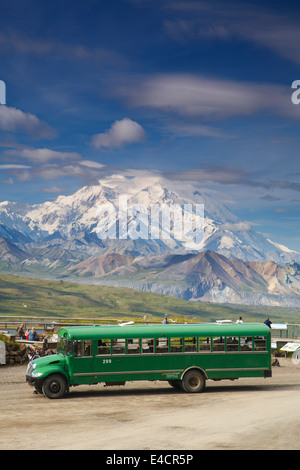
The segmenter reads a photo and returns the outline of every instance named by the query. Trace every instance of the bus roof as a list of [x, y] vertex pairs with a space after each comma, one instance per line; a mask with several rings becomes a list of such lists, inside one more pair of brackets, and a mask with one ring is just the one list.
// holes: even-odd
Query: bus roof
[[226, 324], [210, 323], [194, 324], [191, 323], [187, 324], [182, 324], [128, 325], [123, 326], [117, 325], [100, 325], [69, 327], [61, 327], [58, 334], [62, 337], [74, 340], [80, 340], [99, 339], [104, 338], [108, 339], [121, 338], [138, 338], [142, 337], [146, 338], [167, 337], [220, 336], [255, 336], [266, 335], [270, 332], [270, 328], [264, 324], [258, 323]]

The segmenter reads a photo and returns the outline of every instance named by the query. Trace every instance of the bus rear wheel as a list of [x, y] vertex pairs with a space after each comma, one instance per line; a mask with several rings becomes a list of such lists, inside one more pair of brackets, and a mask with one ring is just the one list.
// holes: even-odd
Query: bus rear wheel
[[44, 380], [42, 388], [43, 394], [50, 399], [54, 399], [61, 398], [67, 394], [68, 392], [68, 387], [66, 379], [63, 376], [59, 375], [51, 375]]
[[184, 376], [181, 382], [181, 386], [183, 390], [184, 391], [190, 393], [199, 393], [204, 391], [205, 390], [206, 382], [204, 375], [200, 371], [196, 370], [189, 370]]

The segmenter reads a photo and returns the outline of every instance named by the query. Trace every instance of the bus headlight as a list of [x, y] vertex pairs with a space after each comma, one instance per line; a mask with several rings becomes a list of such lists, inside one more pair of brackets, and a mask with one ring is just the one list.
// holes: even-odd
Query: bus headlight
[[27, 367], [26, 375], [33, 375], [33, 372], [36, 366], [36, 363], [35, 363], [31, 361], [30, 361]]
[[32, 376], [35, 377], [39, 377], [43, 375], [43, 373], [41, 372], [35, 372], [37, 373], [33, 372], [32, 371]]

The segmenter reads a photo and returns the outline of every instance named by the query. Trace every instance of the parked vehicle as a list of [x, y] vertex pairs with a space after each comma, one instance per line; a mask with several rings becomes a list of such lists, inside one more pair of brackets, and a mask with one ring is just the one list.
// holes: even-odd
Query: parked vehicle
[[172, 387], [191, 393], [205, 391], [206, 380], [236, 379], [240, 377], [268, 377], [272, 376], [271, 365], [271, 337], [270, 330], [266, 325], [254, 323], [232, 324], [215, 324], [182, 324], [110, 326], [95, 326], [60, 328], [57, 349], [57, 354], [31, 360], [27, 368], [26, 379], [28, 384], [35, 386], [36, 390], [50, 398], [61, 398], [68, 393], [71, 386], [102, 383], [109, 385], [123, 385], [127, 381], [145, 380], [156, 381], [168, 381]]

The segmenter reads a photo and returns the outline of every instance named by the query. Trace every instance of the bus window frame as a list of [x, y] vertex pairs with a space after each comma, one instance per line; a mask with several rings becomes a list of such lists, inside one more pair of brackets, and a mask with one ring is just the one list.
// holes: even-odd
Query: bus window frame
[[[199, 352], [198, 349], [199, 338], [196, 336], [190, 336], [188, 337], [183, 337], [183, 342], [184, 348], [183, 352], [187, 354], [195, 354]], [[188, 346], [195, 346], [195, 348], [191, 350], [186, 350], [187, 342], [187, 340], [191, 340], [188, 342]], [[190, 341], [193, 340], [192, 342]]]
[[[143, 355], [148, 355], [155, 354], [155, 339], [153, 338], [141, 338], [141, 350], [140, 354]], [[147, 344], [148, 348], [144, 346], [146, 346]], [[147, 350], [148, 349], [150, 350]]]
[[[267, 340], [266, 336], [253, 336], [252, 340], [253, 348], [253, 352], [257, 352], [262, 353], [267, 351]], [[261, 349], [257, 347], [259, 342], [263, 342], [264, 343], [264, 347], [265, 348]]]
[[[241, 352], [240, 347], [240, 338], [238, 337], [226, 336], [226, 352], [233, 353], [239, 353]], [[233, 341], [236, 341], [237, 339], [237, 342], [228, 342], [228, 339], [233, 339]], [[234, 347], [232, 350], [228, 349], [228, 346], [231, 347], [235, 346]]]
[[[93, 340], [89, 340], [83, 339], [85, 340], [77, 340], [73, 342], [73, 357], [76, 359], [92, 358], [94, 356], [93, 349], [94, 345], [94, 341]], [[89, 343], [90, 353], [89, 355], [84, 354], [84, 345], [85, 343]], [[79, 343], [80, 345], [80, 355], [77, 355], [79, 354], [75, 352], [76, 350], [76, 346], [77, 348]], [[83, 351], [83, 355], [82, 353]]]
[[[184, 352], [184, 346], [183, 341], [184, 343], [184, 338], [182, 337], [173, 337], [173, 336], [169, 338], [169, 350], [170, 354], [183, 354]], [[176, 343], [179, 341], [179, 344]]]
[[[156, 338], [155, 339], [155, 354], [168, 354], [169, 352], [169, 338], [167, 337], [158, 337]], [[166, 345], [166, 347], [163, 346], [164, 342]], [[159, 344], [160, 342], [161, 344], [161, 345]], [[157, 350], [160, 349], [162, 350]]]
[[[127, 355], [127, 342], [126, 338], [115, 338], [117, 339], [112, 339], [111, 348], [111, 356], [117, 356], [121, 355], [122, 356]], [[118, 344], [119, 346], [119, 351], [118, 348]], [[124, 343], [124, 347], [123, 349], [123, 345]]]
[[[90, 358], [94, 356], [94, 346], [96, 353], [94, 357], [123, 356], [172, 354], [205, 354], [244, 353], [263, 353], [268, 352], [267, 344], [267, 335], [255, 336], [235, 336], [234, 338], [239, 343], [231, 343], [227, 340], [233, 336], [221, 335], [223, 336], [196, 336], [192, 337], [179, 336], [143, 338], [144, 337], [134, 338], [105, 338], [94, 340], [79, 340], [73, 341], [73, 348], [72, 354], [74, 358]], [[81, 354], [85, 343], [89, 343], [90, 355], [76, 354], [76, 346], [80, 348]], [[103, 352], [99, 353], [100, 342], [109, 343], [103, 346], [107, 348], [107, 352]], [[188, 345], [194, 345], [194, 350], [190, 351], [185, 350], [189, 339]], [[216, 349], [214, 348], [222, 345], [223, 349]], [[175, 343], [179, 341], [179, 351]], [[257, 347], [261, 341], [262, 348]], [[149, 352], [147, 349], [146, 344], [149, 344]], [[137, 348], [131, 348], [133, 343]], [[201, 348], [208, 345], [208, 349]], [[228, 349], [232, 346], [234, 346], [233, 350]], [[172, 350], [173, 346], [177, 349]], [[248, 349], [243, 348], [248, 347]]]
[[[211, 337], [211, 352], [214, 353], [225, 353], [226, 351], [226, 337], [225, 335], [223, 336], [215, 336]], [[221, 345], [222, 347], [222, 349], [215, 349], [214, 347], [218, 346]], [[221, 340], [222, 341], [217, 341], [217, 340]]]
[[[200, 354], [204, 354], [211, 353], [212, 351], [212, 337], [208, 336], [201, 336], [197, 337], [197, 352]], [[203, 345], [203, 346], [205, 345], [209, 347], [207, 348], [208, 347], [202, 349], [201, 346]], [[206, 342], [204, 341], [201, 340], [206, 340]], [[208, 343], [207, 341], [208, 339]]]
[[[104, 338], [96, 340], [97, 342], [97, 352], [96, 357], [100, 357], [105, 356], [103, 357], [111, 356], [112, 354], [112, 339], [110, 338]], [[99, 347], [103, 346], [101, 347], [106, 347], [110, 350], [109, 351], [108, 353], [99, 353]], [[98, 343], [103, 341], [104, 343], [109, 342], [109, 346], [107, 345], [98, 345], [100, 344]]]
[[[124, 353], [128, 356], [137, 355], [141, 355], [141, 338], [127, 338], [126, 341], [126, 353]], [[131, 347], [134, 346], [137, 345], [137, 348]], [[132, 352], [129, 352], [130, 351]]]

